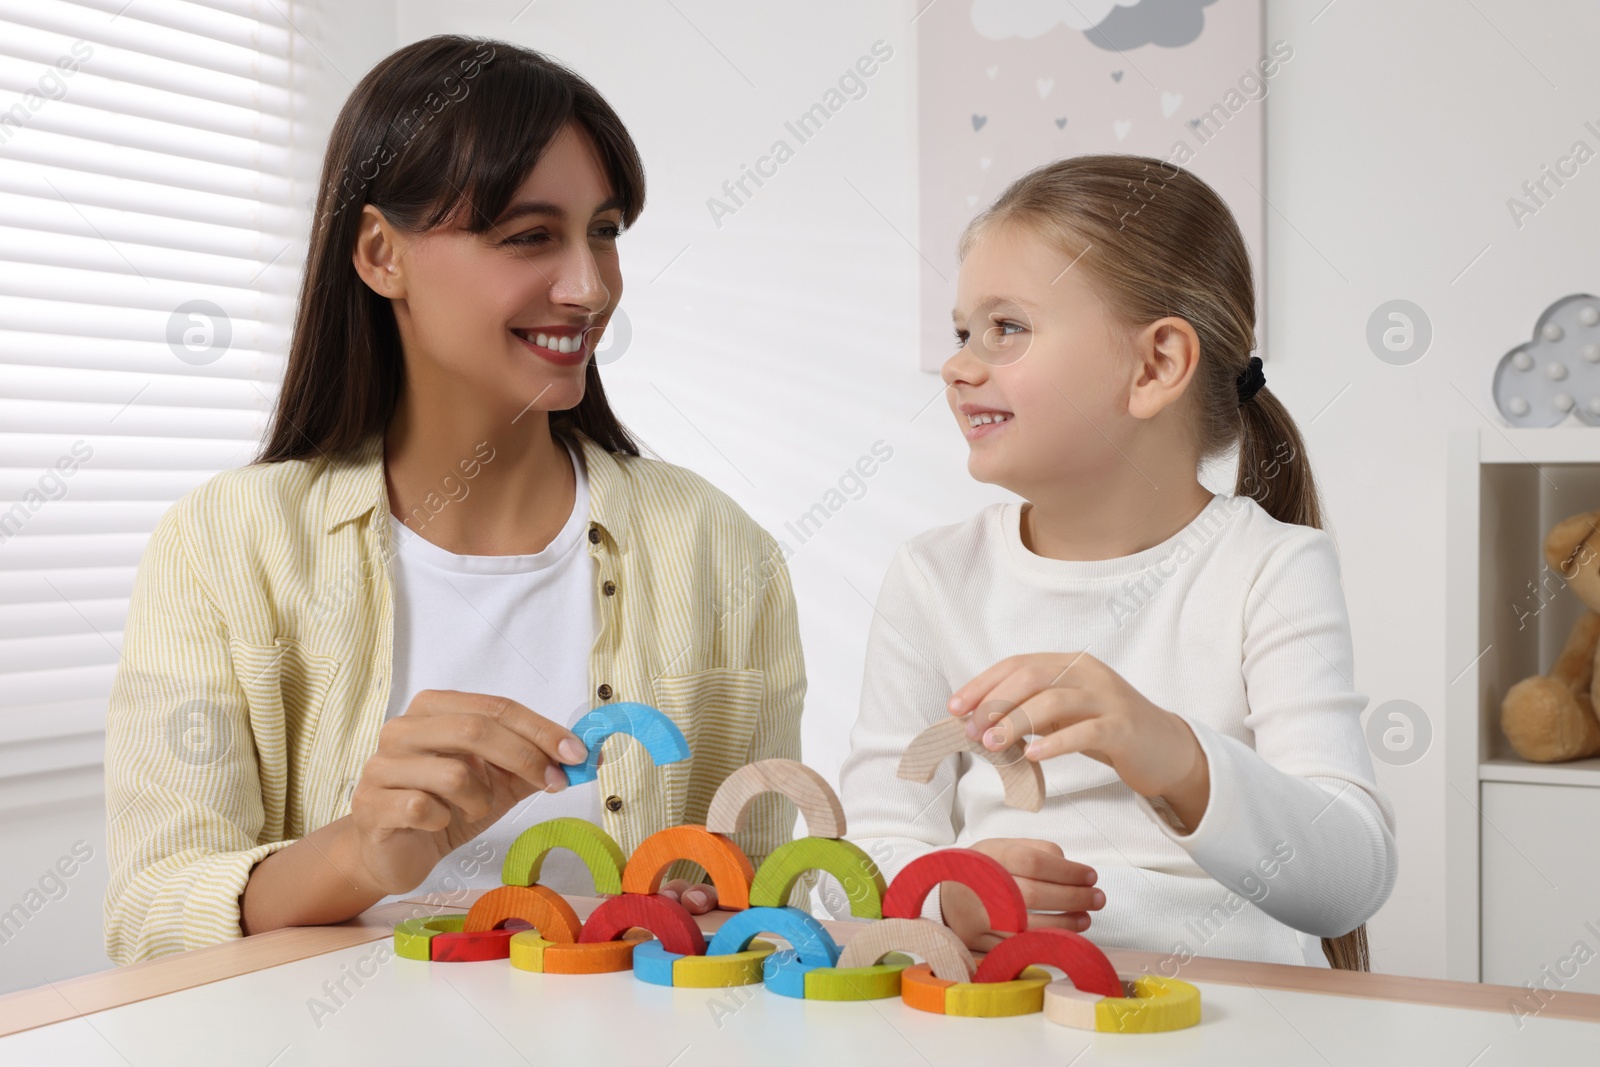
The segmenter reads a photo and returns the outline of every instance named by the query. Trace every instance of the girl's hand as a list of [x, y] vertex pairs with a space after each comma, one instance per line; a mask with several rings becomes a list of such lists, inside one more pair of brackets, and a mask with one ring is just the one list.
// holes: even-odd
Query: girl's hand
[[1191, 832], [1200, 822], [1209, 800], [1208, 762], [1192, 730], [1181, 717], [1154, 705], [1111, 668], [1086, 652], [1025, 654], [1009, 657], [988, 668], [956, 691], [948, 706], [952, 716], [973, 712], [966, 733], [994, 752], [1027, 735], [1038, 735], [1025, 748], [1026, 757], [1035, 761], [1078, 751], [1110, 765], [1130, 788], [1144, 797], [1163, 797]]
[[[1098, 877], [1094, 869], [1064, 858], [1063, 850], [1052, 842], [1038, 839], [1000, 838], [982, 840], [966, 846], [995, 858], [1015, 877], [1028, 909], [1052, 914], [1029, 914], [1028, 928], [1054, 926], [1081, 933], [1090, 926], [1088, 911], [1103, 908], [1106, 899], [1102, 890], [1090, 888]], [[940, 908], [945, 925], [958, 934], [971, 950], [987, 953], [1011, 934], [993, 930], [977, 894], [964, 883], [949, 881], [940, 884]]]
[[717, 891], [715, 885], [691, 883], [686, 879], [671, 879], [660, 887], [659, 894], [683, 904], [691, 914], [698, 915], [714, 910], [717, 906]]
[[423, 690], [417, 693], [403, 714], [386, 721], [380, 731], [377, 751], [365, 764], [351, 796], [351, 816], [359, 855], [371, 883], [388, 894], [407, 892], [421, 884], [443, 857], [479, 835], [530, 794], [543, 790], [558, 792], [568, 784], [560, 763], [578, 763], [588, 752], [574, 733], [508, 698], [448, 690]]

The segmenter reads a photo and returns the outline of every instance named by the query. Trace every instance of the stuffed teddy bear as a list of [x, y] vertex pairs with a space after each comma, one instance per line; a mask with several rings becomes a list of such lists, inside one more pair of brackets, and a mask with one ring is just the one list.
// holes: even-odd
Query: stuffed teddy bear
[[1600, 672], [1595, 669], [1600, 642], [1600, 510], [1567, 518], [1550, 531], [1543, 546], [1544, 558], [1588, 608], [1576, 622], [1549, 675], [1526, 678], [1512, 686], [1505, 695], [1501, 711], [1501, 728], [1517, 754], [1528, 761], [1555, 762], [1600, 755]]

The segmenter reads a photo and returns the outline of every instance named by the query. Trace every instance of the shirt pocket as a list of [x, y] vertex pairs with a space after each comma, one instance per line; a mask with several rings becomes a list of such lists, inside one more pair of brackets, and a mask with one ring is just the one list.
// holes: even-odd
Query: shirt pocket
[[761, 710], [766, 675], [758, 670], [715, 668], [686, 675], [657, 677], [652, 684], [655, 706], [675, 722], [685, 735], [692, 756], [688, 761], [663, 767], [669, 812], [682, 823], [703, 824], [713, 794], [725, 778], [748, 762], [750, 748]]
[[233, 646], [236, 677], [248, 700], [252, 732], [259, 763], [264, 802], [274, 791], [283, 790], [283, 834], [300, 834], [310, 829], [305, 820], [308, 815], [326, 821], [337, 816], [324, 809], [337, 808], [344, 799], [336, 794], [342, 767], [328, 762], [331, 753], [316, 753], [319, 725], [327, 698], [341, 665], [335, 658], [311, 652], [296, 639], [279, 637], [270, 646], [234, 641]]

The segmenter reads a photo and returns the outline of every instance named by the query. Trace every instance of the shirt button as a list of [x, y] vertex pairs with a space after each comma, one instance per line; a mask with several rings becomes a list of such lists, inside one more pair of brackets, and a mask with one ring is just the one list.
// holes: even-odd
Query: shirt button
[[621, 810], [623, 806], [623, 801], [618, 795], [609, 795], [605, 801], [605, 805], [608, 810], [613, 812], [617, 812]]
[[596, 526], [591, 525], [588, 531], [588, 538], [591, 544], [598, 544], [602, 538], [599, 530]]
[[610, 700], [613, 693], [612, 687], [608, 684], [602, 683], [597, 690], [597, 694], [601, 700]]
[[603, 583], [603, 591], [606, 596], [611, 596], [615, 594], [617, 587], [615, 581], [608, 580]]

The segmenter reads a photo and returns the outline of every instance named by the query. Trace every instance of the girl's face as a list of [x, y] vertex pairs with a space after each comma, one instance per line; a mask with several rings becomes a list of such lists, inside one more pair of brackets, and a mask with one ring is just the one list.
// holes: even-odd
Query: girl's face
[[394, 257], [374, 270], [399, 288], [377, 290], [392, 298], [407, 357], [408, 387], [465, 396], [470, 403], [497, 406], [513, 418], [530, 409], [553, 411], [574, 407], [584, 396], [586, 366], [623, 291], [617, 245], [623, 215], [589, 135], [570, 123], [553, 139], [495, 224], [480, 235], [465, 230], [457, 218], [421, 235], [404, 235], [381, 225], [395, 243]]
[[978, 481], [1000, 485], [1033, 500], [1042, 488], [1065, 481], [1094, 482], [1121, 462], [1119, 455], [1134, 427], [1128, 411], [1129, 386], [1135, 361], [1129, 359], [1128, 334], [1095, 294], [1083, 265], [1057, 251], [1015, 223], [998, 223], [982, 233], [960, 266], [954, 318], [956, 351], [942, 366], [947, 400], [969, 447], [968, 471]]

